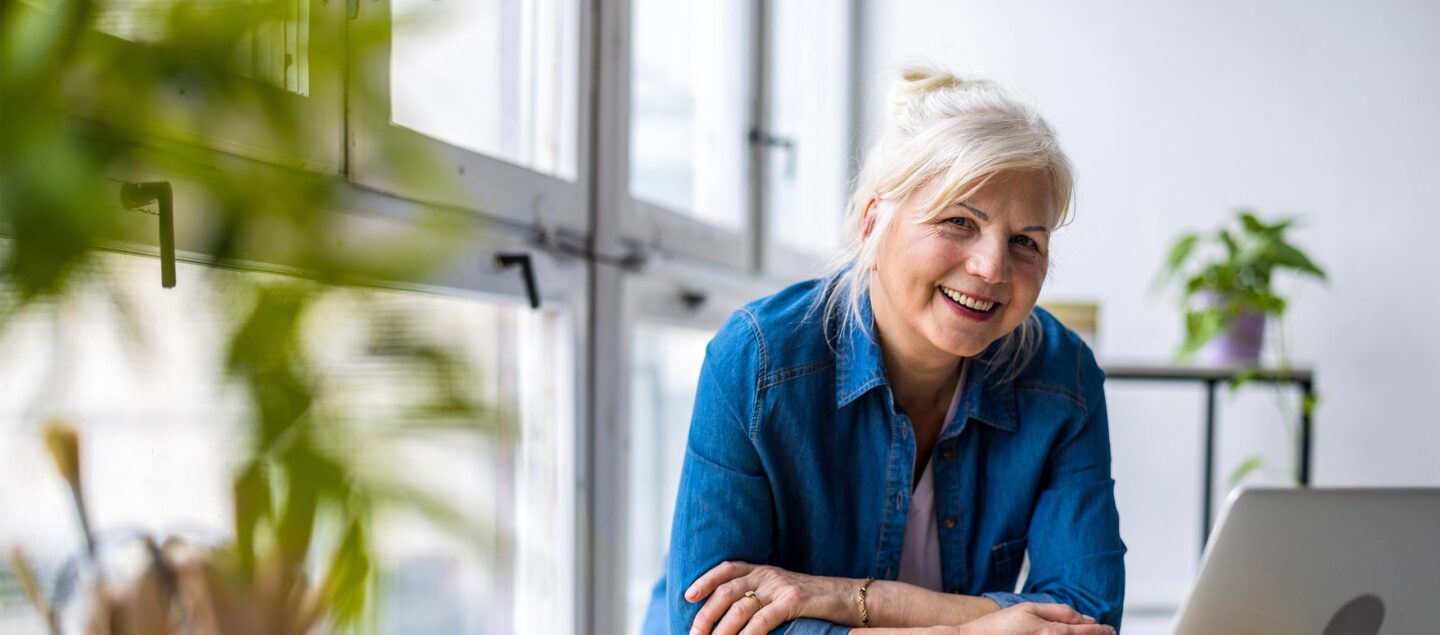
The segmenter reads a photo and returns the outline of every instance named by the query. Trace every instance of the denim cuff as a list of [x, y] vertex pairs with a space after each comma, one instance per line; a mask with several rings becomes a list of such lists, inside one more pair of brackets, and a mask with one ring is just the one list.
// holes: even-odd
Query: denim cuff
[[980, 596], [997, 602], [1002, 609], [1018, 604], [1026, 602], [1045, 603], [1063, 603], [1051, 595], [1043, 593], [1031, 593], [1021, 594], [1000, 592], [984, 593]]
[[846, 635], [851, 632], [851, 628], [820, 620], [808, 618], [800, 618], [790, 622], [786, 628], [775, 632], [785, 635]]

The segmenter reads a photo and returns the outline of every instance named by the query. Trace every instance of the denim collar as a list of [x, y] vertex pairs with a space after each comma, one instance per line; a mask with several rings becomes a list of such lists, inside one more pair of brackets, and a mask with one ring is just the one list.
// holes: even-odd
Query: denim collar
[[[861, 301], [859, 323], [850, 323], [837, 317], [837, 322], [847, 325], [839, 330], [836, 344], [837, 372], [837, 407], [843, 408], [874, 388], [889, 385], [883, 367], [883, 356], [874, 327], [874, 319], [868, 294]], [[997, 340], [973, 360], [956, 414], [956, 420], [963, 421], [973, 418], [993, 427], [1014, 432], [1018, 427], [1016, 395], [1012, 382], [1000, 383], [998, 375], [1003, 374], [1003, 369], [992, 369], [999, 346], [1003, 340]], [[947, 431], [958, 431], [959, 426], [947, 423]]]

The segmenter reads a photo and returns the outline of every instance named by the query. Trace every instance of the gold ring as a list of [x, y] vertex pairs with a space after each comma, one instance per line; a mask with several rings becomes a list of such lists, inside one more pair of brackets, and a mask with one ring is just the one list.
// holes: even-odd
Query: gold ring
[[765, 603], [759, 599], [754, 590], [750, 591], [746, 591], [743, 595], [747, 598], [753, 599], [763, 607]]

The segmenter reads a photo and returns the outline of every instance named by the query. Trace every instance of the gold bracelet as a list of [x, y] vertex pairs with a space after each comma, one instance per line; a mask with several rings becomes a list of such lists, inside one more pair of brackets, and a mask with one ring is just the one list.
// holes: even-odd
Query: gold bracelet
[[866, 601], [868, 590], [868, 586], [874, 581], [874, 577], [867, 577], [860, 586], [857, 601], [859, 606], [860, 616], [860, 627], [868, 627], [870, 618], [866, 605]]

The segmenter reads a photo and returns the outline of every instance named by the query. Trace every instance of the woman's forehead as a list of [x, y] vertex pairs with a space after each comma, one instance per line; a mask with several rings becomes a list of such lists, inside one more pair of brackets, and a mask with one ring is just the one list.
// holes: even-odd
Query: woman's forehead
[[903, 203], [923, 218], [964, 210], [986, 221], [998, 220], [1002, 217], [1015, 223], [1051, 225], [1057, 215], [1050, 175], [1037, 171], [1015, 171], [996, 174], [984, 179], [973, 179], [969, 182], [947, 183], [943, 173], [930, 177], [904, 198]]

